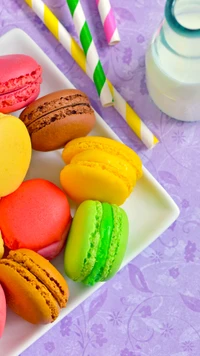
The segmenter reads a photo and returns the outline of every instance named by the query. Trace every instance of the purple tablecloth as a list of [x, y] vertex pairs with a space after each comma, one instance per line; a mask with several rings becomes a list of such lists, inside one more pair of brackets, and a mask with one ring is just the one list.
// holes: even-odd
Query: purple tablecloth
[[[93, 85], [61, 46], [48, 31], [37, 17], [22, 0], [0, 0], [0, 35], [15, 27], [19, 27], [29, 34], [65, 74], [75, 86], [88, 94], [95, 108], [122, 140], [138, 152], [147, 168], [172, 196], [180, 208], [181, 212], [179, 219], [147, 249], [131, 263], [135, 266], [134, 275], [130, 276], [126, 267], [68, 316], [23, 353], [23, 356], [44, 356], [48, 355], [69, 356], [187, 356], [200, 355], [200, 286], [199, 282], [200, 258], [199, 228], [200, 224], [200, 125], [196, 123], [186, 123], [178, 122], [161, 113], [150, 100], [146, 87], [144, 55], [148, 42], [162, 17], [165, 0], [116, 0], [111, 1], [114, 8], [122, 43], [114, 47], [108, 47], [102, 27], [95, 0], [81, 0], [107, 75], [119, 91], [129, 102], [146, 123], [160, 139], [161, 143], [151, 151], [147, 151], [113, 108], [102, 109]], [[46, 0], [74, 37], [76, 32], [64, 0]]]

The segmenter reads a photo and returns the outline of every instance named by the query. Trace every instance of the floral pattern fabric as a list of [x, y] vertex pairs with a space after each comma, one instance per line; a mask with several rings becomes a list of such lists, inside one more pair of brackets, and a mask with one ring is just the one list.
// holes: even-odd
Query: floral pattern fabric
[[[154, 32], [162, 19], [165, 0], [111, 0], [122, 41], [117, 46], [109, 47], [106, 41], [95, 0], [81, 0], [103, 65], [107, 76], [160, 140], [159, 144], [152, 150], [147, 150], [113, 108], [102, 109], [93, 84], [86, 76], [23, 0], [0, 0], [0, 36], [16, 26], [28, 33], [76, 87], [86, 92], [96, 110], [123, 141], [138, 152], [147, 168], [169, 193], [180, 208], [180, 217], [169, 229], [112, 279], [25, 351], [22, 356], [102, 356], [200, 356], [200, 350], [200, 218], [200, 123], [186, 123], [175, 121], [159, 111], [152, 102], [147, 91], [145, 75], [145, 51]], [[78, 39], [65, 0], [45, 0], [73, 36]]]

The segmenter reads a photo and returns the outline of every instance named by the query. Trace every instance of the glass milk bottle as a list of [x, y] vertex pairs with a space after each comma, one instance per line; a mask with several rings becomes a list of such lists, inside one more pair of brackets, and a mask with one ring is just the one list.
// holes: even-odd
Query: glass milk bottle
[[188, 121], [195, 121], [200, 120], [200, 0], [167, 0], [165, 8], [165, 18], [154, 35], [146, 54], [146, 70], [147, 86], [151, 97], [160, 110], [172, 117], [179, 120]]

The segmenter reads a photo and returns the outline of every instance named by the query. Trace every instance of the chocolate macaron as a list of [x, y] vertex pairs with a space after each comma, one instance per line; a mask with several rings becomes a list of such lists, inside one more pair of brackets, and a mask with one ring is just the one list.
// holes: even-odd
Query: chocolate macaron
[[65, 144], [75, 138], [86, 136], [91, 131], [95, 124], [95, 115], [88, 98], [84, 92], [74, 89], [66, 89], [49, 94], [40, 98], [29, 105], [24, 109], [20, 116], [20, 118], [26, 126], [30, 135], [33, 149], [40, 151], [49, 151], [59, 149], [65, 146]]

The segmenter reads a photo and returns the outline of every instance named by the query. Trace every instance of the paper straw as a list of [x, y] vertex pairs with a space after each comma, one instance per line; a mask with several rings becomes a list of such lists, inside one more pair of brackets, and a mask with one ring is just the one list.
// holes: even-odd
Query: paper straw
[[84, 52], [86, 56], [88, 66], [90, 67], [95, 85], [103, 107], [113, 105], [113, 100], [106, 78], [103, 68], [100, 61], [89, 27], [84, 14], [82, 6], [79, 0], [66, 0], [73, 19], [76, 30], [79, 37]]
[[116, 23], [115, 17], [112, 9], [110, 4], [110, 0], [96, 0], [96, 1], [103, 26], [107, 41], [109, 45], [114, 45], [120, 42], [120, 38]]
[[[24, 0], [33, 10], [43, 22], [50, 31], [64, 47], [76, 62], [82, 69], [86, 73], [87, 73], [91, 80], [94, 80], [86, 64], [86, 58], [83, 51], [77, 43], [46, 5], [44, 4], [42, 0]], [[130, 106], [123, 98], [110, 82], [108, 81], [109, 86], [114, 98], [114, 107], [144, 144], [145, 144], [147, 148], [151, 148], [160, 141], [155, 137]]]

